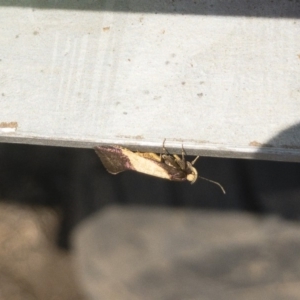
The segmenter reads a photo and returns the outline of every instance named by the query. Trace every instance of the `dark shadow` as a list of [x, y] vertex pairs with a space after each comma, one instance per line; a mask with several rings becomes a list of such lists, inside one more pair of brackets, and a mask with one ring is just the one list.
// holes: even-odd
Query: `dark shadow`
[[[282, 162], [279, 161], [241, 160], [239, 165], [241, 178], [245, 190], [249, 192], [248, 203], [252, 205], [254, 211], [264, 213], [269, 213], [276, 214], [285, 218], [295, 220], [300, 220], [300, 162], [300, 125], [295, 125], [277, 135], [261, 146], [255, 158], [261, 158], [261, 153], [271, 152], [264, 158], [282, 160]], [[297, 161], [298, 163], [292, 162]]]
[[62, 1], [48, 0], [16, 1], [18, 0], [4, 0], [0, 2], [0, 6], [17, 7], [29, 7], [33, 9], [54, 9], [77, 10], [107, 11], [141, 13], [184, 14], [203, 15], [230, 16], [262, 17], [271, 18], [299, 18], [300, 14], [300, 0], [283, 1], [279, 0], [218, 0], [214, 1], [192, 0], [168, 0], [162, 1], [158, 0], [154, 1], [142, 0], [127, 0], [105, 1], [95, 0], [91, 1], [79, 0]]
[[206, 181], [198, 180], [193, 186], [188, 182], [172, 182], [133, 172], [124, 172], [115, 176], [110, 174], [105, 170], [100, 161], [92, 149], [78, 149], [27, 145], [11, 144], [0, 144], [0, 196], [1, 200], [16, 202], [33, 205], [41, 205], [55, 207], [61, 212], [62, 218], [58, 240], [60, 246], [68, 247], [69, 235], [76, 224], [107, 204], [117, 203], [122, 205], [167, 206], [203, 208], [211, 208], [224, 210], [243, 209], [243, 190], [237, 182], [235, 167], [235, 160], [210, 158], [201, 158], [196, 165], [201, 175], [221, 182], [228, 194], [224, 196], [219, 187]]
[[285, 130], [265, 143], [261, 143], [260, 141], [251, 141], [250, 146], [260, 147], [255, 155], [256, 160], [257, 159], [272, 160], [281, 161], [296, 162], [300, 162], [300, 125], [295, 125]]
[[[11, 144], [0, 144], [0, 200], [55, 207], [61, 214], [62, 218], [58, 240], [60, 246], [68, 248], [70, 234], [75, 226], [84, 219], [109, 204], [134, 205], [164, 207], [183, 207], [197, 209], [211, 209], [225, 211], [246, 211], [258, 214], [274, 214], [292, 220], [300, 220], [300, 163], [253, 160], [211, 158], [200, 158], [196, 164], [199, 175], [220, 182], [226, 190], [225, 196], [218, 186], [200, 179], [192, 185], [188, 182], [171, 182], [130, 171], [112, 175], [107, 172], [92, 149], [79, 149]], [[296, 148], [300, 126], [296, 126], [281, 133], [266, 143], [266, 147], [272, 146], [272, 149], [292, 149], [299, 154], [300, 150]], [[192, 156], [186, 158], [192, 161]]]

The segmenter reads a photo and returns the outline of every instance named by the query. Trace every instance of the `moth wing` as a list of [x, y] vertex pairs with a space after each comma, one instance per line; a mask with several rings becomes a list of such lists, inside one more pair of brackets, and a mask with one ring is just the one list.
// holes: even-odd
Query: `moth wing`
[[147, 152], [144, 153], [140, 152], [135, 152], [135, 154], [144, 158], [146, 158], [154, 161], [161, 162], [161, 157], [155, 153]]
[[132, 167], [130, 169], [149, 175], [174, 181], [182, 181], [186, 180], [186, 173], [180, 169], [178, 165], [174, 166], [168, 165], [163, 161], [162, 162], [160, 156], [154, 153], [141, 153], [137, 152], [133, 153], [127, 149], [123, 149], [123, 151], [129, 159], [130, 163]]
[[114, 146], [116, 147], [98, 146], [94, 148], [96, 153], [107, 170], [107, 171], [112, 174], [116, 174], [127, 170], [132, 170], [133, 168], [130, 162], [130, 161], [126, 155], [124, 155], [124, 149], [120, 147]]
[[182, 171], [178, 165], [173, 165], [170, 161], [168, 165], [166, 162], [161, 162], [160, 156], [153, 153], [140, 153], [138, 152], [134, 153], [127, 149], [117, 146], [112, 147], [102, 146], [95, 147], [95, 152], [99, 157], [107, 171], [112, 174], [116, 174], [128, 170], [132, 170], [150, 175], [157, 177], [164, 178], [173, 181], [183, 181], [187, 180], [187, 174], [183, 169]]

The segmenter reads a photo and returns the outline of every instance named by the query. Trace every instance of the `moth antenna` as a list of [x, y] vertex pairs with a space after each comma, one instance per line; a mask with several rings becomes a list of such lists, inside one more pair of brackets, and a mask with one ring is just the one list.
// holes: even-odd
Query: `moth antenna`
[[219, 183], [215, 181], [208, 179], [204, 177], [199, 176], [199, 178], [200, 178], [207, 181], [215, 184], [219, 186], [223, 193], [226, 194], [226, 192], [222, 185]]

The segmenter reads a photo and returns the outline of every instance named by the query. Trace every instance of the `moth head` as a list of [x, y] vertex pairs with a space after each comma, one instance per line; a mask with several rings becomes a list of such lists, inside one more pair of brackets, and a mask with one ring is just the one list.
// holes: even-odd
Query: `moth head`
[[187, 176], [187, 180], [191, 182], [192, 185], [195, 181], [196, 181], [198, 177], [198, 173], [197, 171], [190, 162], [187, 162], [187, 169], [188, 173]]

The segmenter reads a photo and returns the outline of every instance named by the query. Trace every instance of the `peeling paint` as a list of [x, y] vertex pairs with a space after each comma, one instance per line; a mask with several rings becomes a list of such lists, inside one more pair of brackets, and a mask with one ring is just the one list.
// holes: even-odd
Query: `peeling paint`
[[118, 135], [115, 137], [120, 138], [131, 139], [142, 140], [145, 138], [141, 135], [134, 136], [124, 135]]
[[18, 123], [16, 122], [1, 122], [0, 125], [0, 132], [4, 133], [8, 133], [15, 132], [18, 126]]
[[263, 144], [256, 141], [251, 141], [249, 144], [249, 146], [261, 147], [262, 145]]

